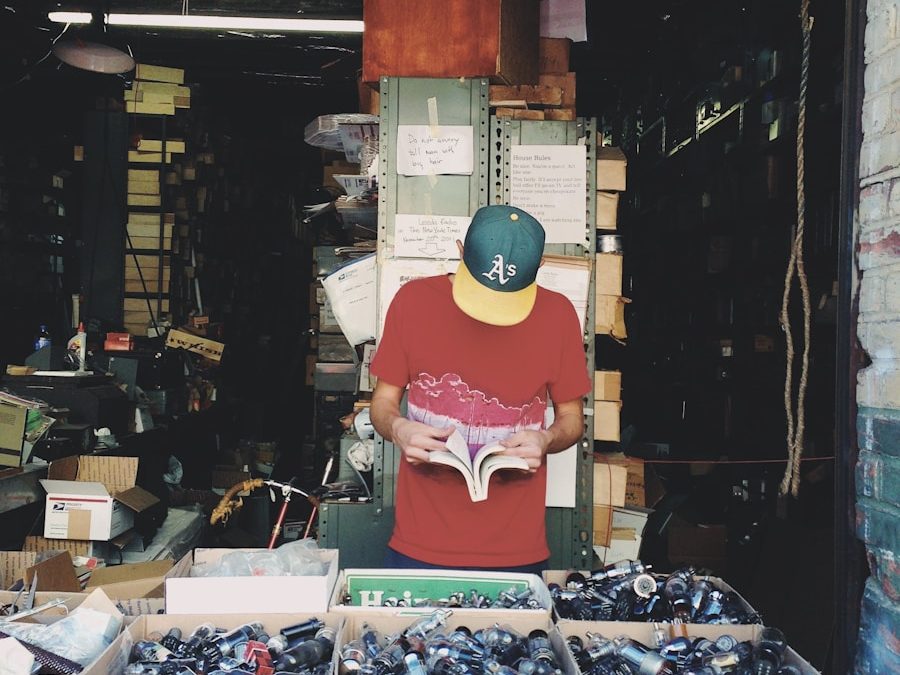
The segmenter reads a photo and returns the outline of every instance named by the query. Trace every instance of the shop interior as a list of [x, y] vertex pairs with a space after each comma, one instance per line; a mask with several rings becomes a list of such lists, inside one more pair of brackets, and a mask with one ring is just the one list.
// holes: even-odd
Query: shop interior
[[[0, 9], [0, 159], [1, 389], [12, 397], [41, 400], [45, 416], [60, 415], [33, 445], [40, 470], [69, 468], [84, 456], [137, 458], [130, 481], [150, 494], [152, 505], [137, 511], [127, 542], [106, 547], [107, 565], [157, 554], [151, 542], [165, 529], [173, 550], [250, 547], [311, 537], [323, 548], [339, 548], [343, 567], [376, 568], [390, 528], [391, 448], [372, 437], [366, 462], [349, 461], [348, 452], [373, 434], [366, 423], [372, 386], [361, 385], [375, 339], [349, 344], [322, 280], [340, 266], [381, 251], [385, 210], [396, 206], [363, 171], [374, 151], [386, 162], [385, 117], [405, 115], [391, 82], [367, 79], [364, 34], [120, 26], [51, 22], [51, 11], [183, 13], [189, 3], [56, 3], [8, 0]], [[552, 569], [596, 569], [618, 561], [597, 556], [625, 531], [627, 556], [664, 573], [684, 565], [725, 580], [815, 668], [830, 673], [835, 633], [835, 381], [845, 15], [842, 3], [814, 3], [813, 43], [804, 53], [798, 3], [654, 0], [640, 3], [586, 3], [583, 39], [567, 40], [553, 101], [549, 85], [510, 93], [516, 82], [485, 85], [491, 126], [506, 120], [541, 139], [554, 124], [590, 132], [587, 153], [612, 159], [628, 183], [589, 197], [595, 239], [574, 253], [590, 264], [615, 256], [620, 286], [600, 297], [592, 277], [589, 316], [611, 311], [611, 323], [584, 343], [595, 372], [614, 373], [609, 401], [595, 390], [577, 469], [576, 507], [548, 520]], [[359, 21], [364, 0], [230, 0], [188, 10], [227, 17], [249, 14]], [[0, 549], [17, 552], [44, 529], [45, 490], [31, 481], [34, 499], [1, 489]], [[71, 66], [57, 48], [82, 33], [131, 53], [139, 69], [108, 75]], [[785, 281], [797, 229], [798, 117], [804, 118], [806, 310], [797, 277], [784, 315]], [[786, 437], [803, 427], [794, 494], [781, 488], [789, 463]], [[155, 108], [153, 77], [178, 88], [171, 109]], [[341, 121], [365, 136], [349, 154], [339, 145]], [[33, 373], [79, 370], [79, 353], [94, 376], [54, 378]], [[643, 513], [638, 525], [618, 522], [620, 508]], [[0, 478], [20, 480], [23, 469], [14, 461]], [[229, 495], [229, 517], [209, 521]], [[144, 69], [140, 65], [175, 69], [182, 79]], [[445, 57], [437, 47], [429, 56], [437, 71]], [[785, 320], [793, 343], [788, 366]], [[623, 487], [629, 503], [613, 503]]]

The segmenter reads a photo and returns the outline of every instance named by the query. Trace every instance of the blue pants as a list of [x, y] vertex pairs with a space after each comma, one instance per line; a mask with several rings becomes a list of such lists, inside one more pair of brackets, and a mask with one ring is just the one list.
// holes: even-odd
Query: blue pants
[[531, 564], [519, 566], [496, 568], [470, 567], [451, 567], [423, 562], [398, 552], [388, 547], [384, 559], [384, 567], [402, 569], [445, 569], [468, 570], [491, 571], [534, 574], [540, 576], [542, 572], [548, 568], [548, 561], [546, 560]]

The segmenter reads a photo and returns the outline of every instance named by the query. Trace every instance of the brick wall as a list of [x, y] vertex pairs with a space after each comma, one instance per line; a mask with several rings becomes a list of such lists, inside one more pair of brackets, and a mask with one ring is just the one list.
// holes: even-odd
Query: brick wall
[[857, 421], [860, 453], [856, 471], [857, 495], [857, 535], [865, 542], [872, 575], [867, 581], [862, 605], [856, 667], [857, 674], [900, 673], [900, 28], [900, 0], [868, 0], [865, 39], [865, 90], [862, 114], [863, 142], [860, 151], [860, 198], [857, 229], [859, 251], [858, 264], [863, 276], [860, 287], [858, 336], [872, 363], [859, 373], [857, 391], [859, 410]]

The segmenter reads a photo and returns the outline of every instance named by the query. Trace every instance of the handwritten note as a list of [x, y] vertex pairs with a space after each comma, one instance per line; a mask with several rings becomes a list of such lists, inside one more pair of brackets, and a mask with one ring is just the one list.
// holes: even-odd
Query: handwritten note
[[460, 175], [471, 175], [474, 167], [473, 130], [472, 126], [440, 126], [432, 127], [428, 125], [399, 125], [397, 133], [397, 170], [400, 175], [411, 176], [421, 176], [447, 174]]
[[584, 243], [586, 222], [586, 149], [583, 145], [567, 146], [535, 145], [531, 146], [512, 146], [510, 154], [510, 204], [530, 213], [541, 222], [545, 230], [547, 243]]
[[459, 259], [456, 239], [463, 241], [471, 220], [470, 216], [417, 215], [409, 214], [397, 214], [395, 218], [394, 239], [394, 253], [395, 257], [421, 258]]

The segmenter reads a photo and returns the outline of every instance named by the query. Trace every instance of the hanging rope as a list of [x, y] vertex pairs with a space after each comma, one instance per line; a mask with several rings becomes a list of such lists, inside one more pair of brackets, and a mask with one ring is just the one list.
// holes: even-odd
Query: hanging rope
[[[788, 462], [780, 487], [780, 494], [785, 495], [789, 490], [794, 497], [798, 496], [800, 476], [799, 469], [803, 451], [805, 427], [805, 399], [808, 380], [810, 340], [811, 309], [808, 282], [804, 265], [803, 250], [805, 219], [805, 188], [804, 143], [811, 34], [813, 20], [809, 15], [809, 0], [801, 0], [802, 57], [797, 134], [797, 225], [792, 244], [785, 278], [780, 322], [786, 338], [786, 367], [784, 401], [787, 420], [787, 436]], [[798, 277], [803, 307], [803, 348], [800, 379], [797, 392], [796, 413], [793, 406], [794, 343], [789, 314], [789, 300], [794, 275]]]

